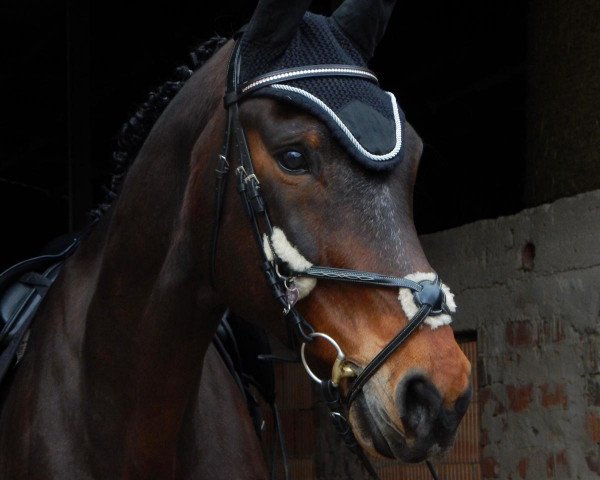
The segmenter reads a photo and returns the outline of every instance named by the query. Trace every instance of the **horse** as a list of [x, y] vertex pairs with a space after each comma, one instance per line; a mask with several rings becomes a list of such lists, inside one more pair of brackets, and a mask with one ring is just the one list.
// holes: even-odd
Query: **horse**
[[[249, 412], [243, 388], [225, 364], [221, 353], [211, 345], [206, 352], [201, 380], [195, 400], [186, 414], [179, 439], [180, 449], [178, 453], [178, 477], [189, 479], [222, 478], [264, 480], [275, 478], [266, 461], [259, 434], [266, 433], [258, 431]], [[275, 466], [276, 444], [272, 444], [271, 453], [271, 469]]]
[[[118, 198], [68, 260], [37, 314], [27, 349], [4, 403], [0, 419], [0, 477], [10, 478], [183, 478], [181, 461], [204, 440], [181, 442], [195, 410], [205, 354], [226, 306], [283, 340], [295, 331], [322, 373], [333, 363], [339, 371], [332, 385], [349, 398], [347, 420], [362, 448], [374, 454], [416, 463], [448, 450], [470, 397], [470, 364], [456, 343], [449, 325], [453, 303], [450, 291], [437, 280], [420, 246], [412, 220], [412, 191], [422, 147], [418, 134], [401, 118], [395, 98], [391, 95], [393, 150], [387, 156], [365, 150], [390, 130], [386, 120], [357, 100], [330, 125], [330, 106], [313, 102], [311, 109], [297, 102], [298, 87], [258, 72], [259, 85], [245, 78], [255, 66], [269, 68], [290, 49], [327, 27], [352, 62], [351, 66], [303, 70], [299, 79], [354, 79], [378, 98], [382, 96], [374, 75], [364, 69], [384, 31], [395, 2], [346, 0], [329, 19], [306, 13], [310, 1], [261, 0], [241, 38], [224, 45], [189, 79], [160, 116], [124, 178]], [[226, 172], [235, 166], [236, 181], [226, 181]], [[351, 132], [363, 129], [362, 144]], [[329, 56], [327, 42], [316, 43]], [[282, 304], [289, 323], [281, 322]], [[386, 164], [370, 160], [386, 156]]]

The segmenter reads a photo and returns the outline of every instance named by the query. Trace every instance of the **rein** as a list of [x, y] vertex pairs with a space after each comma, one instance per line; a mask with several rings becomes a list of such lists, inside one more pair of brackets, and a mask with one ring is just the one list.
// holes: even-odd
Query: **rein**
[[[329, 76], [350, 76], [377, 82], [375, 75], [367, 69], [351, 65], [319, 65], [275, 71], [239, 85], [241, 56], [239, 39], [233, 50], [228, 69], [226, 93], [224, 97], [224, 105], [227, 110], [227, 129], [216, 169], [215, 220], [213, 227], [210, 270], [212, 282], [214, 286], [219, 227], [224, 201], [224, 194], [227, 178], [231, 165], [228, 159], [232, 142], [239, 155], [239, 165], [235, 170], [238, 192], [247, 215], [261, 256], [261, 267], [274, 298], [281, 306], [288, 324], [302, 344], [301, 349], [301, 358], [309, 376], [319, 384], [330, 411], [330, 416], [336, 430], [346, 444], [360, 459], [371, 476], [375, 479], [379, 478], [357, 441], [345, 414], [366, 383], [389, 357], [402, 345], [427, 317], [450, 313], [448, 308], [440, 279], [416, 282], [406, 278], [361, 271], [321, 266], [312, 266], [304, 271], [290, 271], [282, 260], [278, 258], [270, 242], [273, 231], [273, 226], [252, 161], [245, 135], [239, 116], [239, 102], [247, 98], [259, 89], [292, 79]], [[358, 375], [346, 362], [344, 353], [336, 342], [326, 334], [316, 331], [294, 307], [299, 293], [294, 281], [298, 277], [306, 277], [389, 288], [405, 288], [411, 290], [418, 310], [408, 323], [371, 361]], [[305, 346], [316, 338], [323, 338], [333, 345], [338, 354], [333, 366], [330, 380], [321, 380], [310, 370], [304, 355]], [[355, 377], [345, 399], [340, 395], [339, 384], [341, 378]], [[265, 237], [274, 256], [270, 260], [262, 244]], [[428, 460], [427, 465], [434, 480], [439, 478]]]

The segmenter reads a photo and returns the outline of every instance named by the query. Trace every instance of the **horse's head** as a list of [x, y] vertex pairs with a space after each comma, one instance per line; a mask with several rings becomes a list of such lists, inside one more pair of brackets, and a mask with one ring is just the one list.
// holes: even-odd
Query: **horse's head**
[[[258, 267], [266, 258], [284, 270], [304, 271], [310, 264], [379, 273], [397, 277], [410, 276], [417, 281], [434, 276], [421, 247], [412, 220], [412, 193], [422, 148], [421, 140], [403, 118], [394, 97], [383, 91], [364, 69], [383, 33], [394, 2], [348, 0], [328, 19], [304, 13], [309, 0], [290, 2], [262, 1], [240, 42], [239, 95], [228, 99], [236, 107], [235, 116], [230, 115], [229, 167], [237, 172], [247, 144], [254, 175], [239, 176], [242, 186], [258, 180], [274, 229], [259, 224], [255, 240], [246, 215], [234, 192], [239, 179], [229, 179], [218, 247], [216, 282], [225, 300], [246, 317], [264, 325], [268, 319], [281, 318], [281, 306], [273, 299]], [[449, 313], [428, 317], [367, 381], [350, 408], [350, 422], [361, 444], [371, 451], [408, 461], [420, 461], [449, 448], [470, 399], [469, 376], [471, 366], [453, 338]], [[340, 282], [300, 277], [295, 280], [301, 297], [296, 307], [315, 329], [335, 339], [347, 356], [348, 367], [359, 373], [409, 322], [418, 308], [410, 290]], [[356, 72], [297, 77], [298, 66], [340, 64]], [[308, 347], [314, 362], [331, 366], [336, 354], [328, 343], [318, 339]], [[447, 308], [453, 310], [452, 296], [444, 286]], [[341, 381], [342, 392], [347, 392], [352, 378]], [[279, 70], [276, 79], [261, 76]], [[257, 77], [259, 83], [245, 83]], [[286, 69], [295, 68], [286, 78]]]

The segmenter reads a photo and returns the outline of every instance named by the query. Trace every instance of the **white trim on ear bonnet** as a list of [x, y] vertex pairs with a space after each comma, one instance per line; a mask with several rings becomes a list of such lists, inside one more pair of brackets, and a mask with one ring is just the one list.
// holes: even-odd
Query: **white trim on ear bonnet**
[[[279, 259], [288, 264], [291, 269], [298, 272], [305, 271], [313, 265], [290, 243], [285, 234], [279, 227], [274, 227], [270, 243], [266, 234], [263, 235], [263, 248], [269, 261], [273, 261], [276, 255]], [[299, 292], [299, 299], [305, 298], [314, 288], [317, 282], [316, 278], [306, 277], [297, 277], [295, 283]], [[275, 253], [272, 251], [271, 245]]]
[[[409, 319], [413, 317], [417, 312], [419, 308], [415, 302], [412, 290], [405, 288], [400, 288], [398, 298], [403, 309]], [[428, 316], [423, 322], [427, 324], [434, 330], [441, 326], [450, 324], [453, 321], [450, 315], [444, 313], [434, 316]], [[415, 272], [417, 273], [407, 275], [405, 278], [417, 282], [425, 280], [435, 281], [436, 274], [432, 272]], [[442, 283], [442, 290], [445, 296], [446, 304], [450, 312], [453, 313], [456, 311], [456, 305], [453, 294], [446, 285]]]

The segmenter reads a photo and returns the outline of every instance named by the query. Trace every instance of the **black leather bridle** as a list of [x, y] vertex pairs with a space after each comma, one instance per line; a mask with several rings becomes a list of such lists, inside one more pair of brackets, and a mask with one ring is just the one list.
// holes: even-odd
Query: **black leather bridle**
[[[319, 279], [363, 284], [375, 287], [411, 289], [418, 310], [408, 323], [355, 378], [343, 402], [348, 410], [368, 380], [423, 322], [427, 317], [450, 313], [439, 278], [417, 282], [410, 279], [354, 270], [319, 266], [312, 266], [304, 271], [290, 271], [287, 265], [275, 255], [275, 251], [271, 245], [274, 258], [269, 258], [263, 246], [263, 238], [270, 240], [273, 233], [273, 225], [254, 168], [239, 114], [239, 102], [250, 96], [259, 89], [290, 79], [330, 76], [348, 76], [377, 81], [375, 76], [367, 69], [351, 65], [319, 65], [276, 71], [251, 80], [240, 85], [240, 40], [235, 45], [229, 64], [227, 79], [227, 89], [224, 99], [224, 105], [227, 110], [227, 128], [216, 172], [215, 222], [213, 228], [210, 270], [214, 285], [217, 246], [227, 175], [231, 167], [228, 159], [231, 146], [239, 153], [239, 165], [235, 170], [238, 191], [244, 208], [249, 218], [261, 259], [261, 266], [273, 296], [283, 309], [286, 320], [301, 342], [310, 344], [318, 334], [296, 309], [288, 293], [296, 277], [311, 277]], [[350, 449], [362, 459], [368, 471], [375, 478], [379, 478], [358, 443], [344, 414], [338, 383], [334, 378], [321, 382], [321, 389], [331, 412], [331, 417], [336, 429]], [[438, 479], [432, 466], [427, 462], [433, 477]]]

